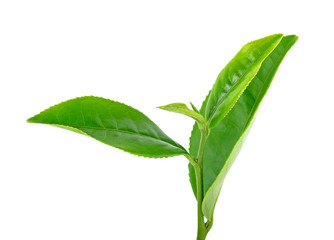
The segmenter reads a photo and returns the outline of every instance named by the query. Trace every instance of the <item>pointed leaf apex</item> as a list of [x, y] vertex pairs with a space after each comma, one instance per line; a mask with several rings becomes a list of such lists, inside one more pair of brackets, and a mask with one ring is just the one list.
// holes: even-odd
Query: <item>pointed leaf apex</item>
[[154, 122], [141, 112], [129, 106], [122, 103], [103, 98], [90, 96], [86, 96], [78, 98], [72, 99], [55, 105], [28, 119], [27, 122], [32, 123], [39, 123], [51, 125], [69, 130], [89, 136], [101, 142], [135, 155], [154, 158], [170, 157], [174, 156], [187, 154], [187, 151], [179, 144], [166, 135]]
[[193, 110], [198, 113], [200, 114], [199, 110], [198, 110], [194, 104], [190, 101], [190, 104]]

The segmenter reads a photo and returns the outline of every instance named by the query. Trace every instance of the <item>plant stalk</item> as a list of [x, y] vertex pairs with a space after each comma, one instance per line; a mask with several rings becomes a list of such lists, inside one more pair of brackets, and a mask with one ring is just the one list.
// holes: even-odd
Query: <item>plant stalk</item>
[[196, 181], [197, 185], [197, 201], [198, 221], [198, 225], [197, 240], [205, 240], [208, 233], [211, 228], [212, 224], [208, 221], [209, 222], [205, 222], [205, 220], [202, 209], [203, 195], [203, 157], [205, 145], [208, 135], [208, 131], [206, 126], [203, 126], [199, 129], [201, 129], [201, 136], [200, 143], [198, 151], [197, 160], [197, 164], [195, 164]]

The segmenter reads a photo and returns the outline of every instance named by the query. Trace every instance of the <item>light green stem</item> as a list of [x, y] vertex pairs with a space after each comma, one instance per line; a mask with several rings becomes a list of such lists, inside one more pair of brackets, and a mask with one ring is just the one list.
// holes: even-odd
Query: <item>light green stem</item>
[[203, 160], [204, 150], [207, 138], [209, 134], [208, 128], [206, 124], [202, 124], [204, 125], [199, 125], [199, 126], [201, 133], [201, 137], [199, 146], [198, 151], [197, 158], [193, 158], [193, 157], [189, 155], [185, 155], [185, 156], [193, 166], [195, 170], [197, 189], [197, 201], [198, 221], [198, 225], [197, 240], [205, 240], [207, 235], [211, 228], [213, 224], [213, 221], [209, 221], [205, 222], [205, 218], [203, 214], [202, 207], [204, 190], [203, 192]]
[[206, 237], [208, 233], [212, 226], [212, 222], [208, 221], [209, 222], [205, 222], [205, 220], [202, 209], [203, 195], [203, 157], [205, 145], [208, 135], [209, 134], [205, 125], [200, 128], [201, 130], [201, 136], [200, 143], [198, 151], [197, 160], [192, 163], [195, 169], [197, 188], [197, 201], [198, 221], [198, 225], [197, 240], [205, 240]]

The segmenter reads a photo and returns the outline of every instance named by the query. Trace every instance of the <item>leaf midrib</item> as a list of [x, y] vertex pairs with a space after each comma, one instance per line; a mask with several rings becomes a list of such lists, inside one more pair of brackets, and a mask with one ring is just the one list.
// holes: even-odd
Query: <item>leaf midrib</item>
[[[250, 112], [250, 113], [252, 113], [257, 109], [255, 108], [259, 106], [258, 103], [259, 103], [259, 99], [261, 95], [259, 94], [256, 98], [255, 101], [255, 103], [252, 108]], [[244, 127], [242, 131], [244, 133], [250, 122], [250, 116], [249, 116], [247, 120], [247, 122]], [[261, 92], [262, 95], [263, 91], [263, 90], [265, 86], [265, 83], [269, 80], [265, 81], [261, 88], [260, 94]], [[271, 68], [268, 74], [266, 75], [268, 76], [274, 71], [272, 70], [276, 67], [271, 67]], [[276, 58], [275, 64], [276, 63], [278, 62]], [[275, 50], [274, 48], [273, 52]], [[269, 56], [266, 58], [267, 59]], [[286, 49], [285, 47], [284, 49]], [[251, 115], [253, 114], [251, 114], [249, 114]]]
[[[212, 111], [212, 114], [210, 114], [209, 121], [210, 122], [212, 121], [212, 117], [213, 117], [217, 109], [224, 97], [225, 96], [231, 91], [235, 88], [235, 87], [239, 81], [235, 81], [237, 82], [228, 90], [224, 96], [220, 96], [218, 100], [216, 105], [214, 107]], [[260, 63], [259, 66], [259, 68], [254, 75], [250, 80], [249, 82], [253, 81], [251, 80], [254, 78], [261, 67], [262, 63]], [[261, 55], [252, 63], [250, 68], [254, 66], [257, 61], [259, 60], [262, 55]], [[233, 107], [241, 96], [243, 94], [241, 94], [237, 100], [231, 107], [231, 110]], [[245, 76], [248, 71], [247, 71], [239, 78], [241, 79]], [[272, 51], [274, 51], [275, 47], [268, 55], [267, 57], [265, 57], [263, 61], [268, 57]], [[273, 43], [270, 45], [274, 45], [274, 43]], [[248, 86], [247, 84], [246, 89]], [[224, 116], [225, 117], [227, 114]]]
[[82, 126], [68, 125], [62, 124], [56, 123], [58, 124], [53, 123], [49, 123], [49, 124], [54, 125], [59, 125], [63, 126], [76, 128], [80, 130], [83, 128], [99, 130], [106, 130], [119, 132], [128, 134], [137, 135], [144, 137], [153, 139], [158, 140], [162, 142], [167, 143], [172, 146], [176, 148], [181, 149], [180, 147], [172, 144], [171, 143], [164, 140], [160, 138], [156, 138], [151, 136], [136, 132], [132, 132], [124, 130], [108, 128], [104, 127], [105, 128], [101, 128], [89, 126]]
[[[211, 122], [214, 115], [217, 110], [217, 109], [221, 102], [224, 98], [227, 95], [234, 89], [239, 82], [240, 81], [236, 81], [236, 83], [228, 90], [224, 96], [220, 96], [212, 111], [212, 114], [210, 114], [209, 122]], [[251, 67], [253, 67], [260, 57], [258, 57], [251, 65]], [[240, 79], [244, 78], [244, 77], [248, 71], [246, 71], [240, 78]], [[253, 78], [249, 80], [252, 81], [252, 79], [256, 76], [257, 72], [256, 72], [253, 77]], [[236, 103], [235, 104], [230, 107], [233, 108], [233, 107]], [[240, 95], [238, 99], [242, 96]], [[225, 114], [224, 118], [226, 116]], [[260, 65], [261, 67], [261, 64]]]

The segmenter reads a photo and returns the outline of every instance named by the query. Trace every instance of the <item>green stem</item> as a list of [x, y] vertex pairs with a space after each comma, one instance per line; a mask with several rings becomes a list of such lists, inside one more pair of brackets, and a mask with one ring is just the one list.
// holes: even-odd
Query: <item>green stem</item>
[[197, 164], [193, 167], [195, 167], [196, 178], [197, 188], [197, 200], [198, 204], [197, 208], [198, 214], [198, 225], [197, 240], [205, 240], [206, 237], [208, 233], [211, 228], [212, 224], [211, 222], [205, 222], [205, 220], [202, 209], [203, 195], [203, 158], [204, 150], [206, 142], [208, 135], [209, 134], [206, 126], [203, 126], [199, 129], [201, 129], [201, 136], [200, 143], [198, 151], [197, 160]]
[[204, 217], [202, 209], [203, 193], [203, 176], [202, 169], [198, 164], [195, 168], [196, 177], [197, 189], [197, 211], [198, 217], [197, 235], [197, 240], [204, 240], [206, 237], [206, 229]]
[[205, 218], [203, 214], [202, 208], [203, 198], [203, 158], [204, 150], [207, 138], [209, 134], [209, 132], [208, 128], [206, 124], [200, 125], [199, 123], [199, 127], [201, 132], [201, 137], [199, 146], [198, 151], [197, 158], [195, 158], [189, 155], [190, 154], [185, 155], [185, 156], [193, 166], [195, 170], [197, 189], [197, 201], [198, 221], [198, 225], [197, 240], [205, 240], [207, 235], [211, 228], [213, 224], [213, 221], [209, 221], [205, 222]]

